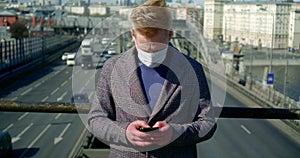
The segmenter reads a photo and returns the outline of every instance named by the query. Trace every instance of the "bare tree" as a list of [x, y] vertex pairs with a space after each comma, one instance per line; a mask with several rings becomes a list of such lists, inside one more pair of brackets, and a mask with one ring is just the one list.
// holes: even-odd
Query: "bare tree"
[[27, 24], [26, 20], [22, 19], [18, 19], [17, 21], [10, 26], [10, 30], [9, 30], [11, 34], [11, 37], [14, 38], [18, 39], [27, 37], [29, 36], [29, 32], [27, 27], [26, 26], [26, 22]]

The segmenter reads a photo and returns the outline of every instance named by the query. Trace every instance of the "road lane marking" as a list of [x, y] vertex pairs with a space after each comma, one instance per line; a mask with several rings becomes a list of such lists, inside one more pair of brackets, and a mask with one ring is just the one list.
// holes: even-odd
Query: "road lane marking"
[[90, 100], [94, 99], [92, 98], [94, 94], [92, 91], [89, 96], [89, 100]]
[[33, 89], [31, 88], [30, 88], [25, 91], [26, 92], [21, 93], [21, 96], [23, 96], [28, 93]]
[[55, 94], [59, 89], [59, 87], [57, 88], [52, 92], [51, 91], [51, 95]]
[[78, 92], [81, 93], [82, 93], [85, 87], [81, 87], [80, 91]]
[[29, 112], [24, 113], [22, 116], [21, 115], [18, 119], [18, 121], [22, 120], [23, 118], [29, 114]]
[[86, 87], [90, 84], [91, 80], [90, 79], [85, 83], [85, 87]]
[[62, 87], [69, 82], [65, 81], [60, 85]]
[[241, 128], [247, 132], [249, 134], [251, 134], [251, 132], [243, 125], [241, 125]]
[[32, 123], [28, 126], [20, 133], [15, 137], [12, 138], [12, 143], [14, 143], [21, 139], [21, 136], [29, 129], [33, 126], [33, 123]]
[[32, 149], [32, 147], [40, 138], [51, 126], [51, 124], [48, 124], [44, 130], [36, 137], [33, 141], [26, 149], [19, 157], [19, 158], [23, 158], [26, 154], [31, 147]]
[[61, 95], [58, 99], [57, 97], [57, 101], [59, 101], [63, 100], [63, 99], [67, 94], [67, 92], [64, 92], [63, 95]]
[[55, 120], [56, 120], [63, 114], [61, 113], [60, 113], [56, 115]]
[[13, 101], [14, 101], [18, 99], [18, 97], [15, 97], [10, 100]]
[[83, 130], [81, 134], [77, 140], [77, 141], [74, 146], [74, 148], [72, 148], [72, 150], [69, 155], [68, 158], [73, 158], [73, 156], [77, 148], [75, 147], [77, 147], [81, 144], [78, 143], [82, 143], [81, 142], [84, 138], [85, 135], [86, 137], [87, 128], [83, 128]]
[[14, 124], [12, 123], [2, 131], [4, 132], [8, 131]]
[[63, 137], [63, 136], [68, 129], [71, 125], [71, 123], [68, 123], [66, 127], [64, 129], [59, 136], [54, 138], [54, 145], [55, 145], [61, 141], [62, 141]]
[[50, 97], [47, 96], [40, 102], [44, 102]]
[[37, 87], [41, 85], [43, 83], [40, 82], [38, 83], [33, 87]]

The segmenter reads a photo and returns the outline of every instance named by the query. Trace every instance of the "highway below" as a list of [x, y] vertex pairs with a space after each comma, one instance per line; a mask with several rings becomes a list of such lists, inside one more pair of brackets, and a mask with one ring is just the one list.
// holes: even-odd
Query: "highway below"
[[[198, 154], [198, 158], [241, 158], [239, 157], [248, 158], [297, 158], [300, 154], [300, 133], [288, 126], [280, 120], [247, 119], [237, 119], [219, 118], [217, 124], [218, 122], [218, 127], [216, 132], [213, 138], [205, 142], [199, 143], [197, 146]], [[230, 94], [228, 92], [225, 101], [225, 106], [238, 107], [246, 107], [244, 103], [241, 102]]]
[[[73, 153], [81, 135], [85, 131], [85, 126], [81, 118], [78, 114], [48, 113], [32, 113], [4, 112], [0, 112], [0, 131], [8, 131], [12, 137], [13, 149], [13, 157], [19, 157], [56, 158], [64, 158]], [[32, 73], [22, 77], [16, 82], [10, 84], [3, 90], [0, 91], [1, 99], [13, 101], [24, 106], [31, 106], [36, 104], [59, 103], [70, 103], [72, 94], [75, 93], [72, 89], [72, 77], [77, 73], [84, 73], [77, 76], [95, 75], [93, 70], [81, 70], [80, 66], [66, 66], [65, 62], [59, 59], [53, 63], [37, 70]], [[89, 83], [94, 86], [94, 80], [90, 81], [94, 77], [86, 78], [88, 80], [82, 80], [82, 84], [78, 83], [76, 87], [91, 87], [86, 83]], [[89, 99], [91, 99], [92, 95], [91, 91], [88, 91]]]
[[[260, 157], [265, 158], [297, 158], [300, 154], [300, 134], [283, 123], [279, 120], [234, 119], [227, 119], [219, 118], [217, 131], [213, 138], [205, 142], [198, 144], [198, 157], [213, 158], [221, 157], [224, 158], [236, 158], [234, 157], [256, 158]], [[6, 112], [0, 112], [0, 130], [9, 132], [13, 138], [13, 157], [52, 158], [67, 158], [80, 140], [82, 132], [85, 128], [85, 121], [81, 120], [78, 114], [46, 113], [28, 113]], [[82, 70], [76, 67], [67, 67], [64, 62], [59, 59], [57, 61], [37, 70], [31, 74], [20, 77], [19, 81], [7, 86], [0, 94], [1, 99], [9, 100], [21, 103], [25, 106], [41, 103], [69, 103], [73, 93], [87, 93], [90, 99], [93, 97], [93, 92], [95, 85], [95, 77], [97, 73], [93, 70]], [[242, 103], [243, 98], [239, 98], [239, 94], [227, 93], [225, 101], [225, 106], [246, 106], [247, 102]]]

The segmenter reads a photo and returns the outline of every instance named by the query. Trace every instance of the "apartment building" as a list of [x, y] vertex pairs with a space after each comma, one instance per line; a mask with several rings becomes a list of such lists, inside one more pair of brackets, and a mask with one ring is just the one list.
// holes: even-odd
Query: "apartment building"
[[247, 3], [229, 3], [224, 5], [223, 26], [222, 32], [224, 41], [234, 42], [235, 41], [260, 47], [275, 48], [288, 48], [288, 30], [290, 19], [290, 13], [291, 7], [290, 3], [265, 3], [261, 4]]
[[300, 3], [296, 3], [291, 6], [291, 12], [290, 17], [289, 30], [288, 46], [296, 49], [300, 50], [300, 17]]
[[[253, 46], [271, 48], [281, 48], [294, 47], [300, 43], [299, 36], [299, 31], [295, 28], [299, 27], [298, 9], [299, 3], [277, 2], [263, 2], [259, 3], [253, 2], [218, 2], [218, 0], [212, 0], [205, 3], [204, 30], [204, 37], [215, 40], [221, 40], [227, 42], [235, 42], [253, 45]], [[216, 10], [216, 8], [224, 10]]]
[[204, 16], [203, 33], [205, 38], [212, 39], [216, 39], [220, 38], [220, 35], [222, 35], [222, 29], [223, 25], [222, 24], [223, 20], [224, 8], [223, 10], [225, 4], [231, 2], [231, 0], [205, 0], [204, 3]]

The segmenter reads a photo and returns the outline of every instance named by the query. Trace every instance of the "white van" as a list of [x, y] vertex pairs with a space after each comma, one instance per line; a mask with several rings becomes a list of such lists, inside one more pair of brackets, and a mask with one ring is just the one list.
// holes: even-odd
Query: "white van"
[[75, 63], [76, 53], [69, 53], [67, 57], [66, 65], [71, 66], [75, 65]]

